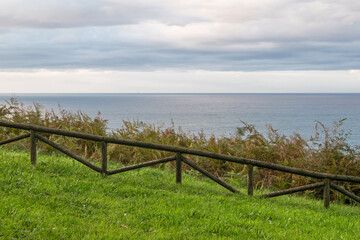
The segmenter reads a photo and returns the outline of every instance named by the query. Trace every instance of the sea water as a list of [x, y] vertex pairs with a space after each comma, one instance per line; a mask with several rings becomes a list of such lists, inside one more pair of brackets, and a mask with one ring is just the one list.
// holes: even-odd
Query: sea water
[[270, 125], [281, 134], [290, 135], [296, 131], [306, 138], [310, 138], [316, 133], [314, 127], [317, 120], [329, 127], [336, 121], [347, 118], [342, 127], [346, 132], [350, 131], [349, 143], [353, 145], [360, 145], [360, 94], [0, 94], [0, 105], [13, 96], [28, 106], [37, 101], [46, 108], [58, 109], [58, 105], [67, 110], [74, 112], [80, 110], [93, 117], [100, 111], [103, 119], [108, 119], [109, 130], [120, 128], [125, 120], [137, 120], [167, 127], [174, 122], [176, 130], [180, 126], [184, 131], [196, 134], [202, 131], [207, 137], [214, 133], [216, 137], [229, 136], [236, 133], [237, 127], [243, 126], [241, 121], [255, 125], [259, 132], [266, 134], [267, 125]]

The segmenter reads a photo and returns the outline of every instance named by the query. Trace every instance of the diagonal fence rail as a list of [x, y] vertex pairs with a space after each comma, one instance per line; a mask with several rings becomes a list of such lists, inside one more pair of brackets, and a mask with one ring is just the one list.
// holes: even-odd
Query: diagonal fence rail
[[[182, 183], [182, 163], [186, 164], [225, 188], [234, 193], [241, 193], [237, 189], [227, 183], [223, 180], [197, 165], [184, 156], [184, 154], [204, 157], [247, 165], [247, 194], [253, 196], [253, 166], [270, 169], [303, 176], [315, 178], [321, 180], [320, 182], [261, 195], [258, 197], [267, 198], [274, 197], [319, 188], [324, 188], [324, 207], [328, 208], [330, 204], [330, 189], [335, 190], [360, 203], [360, 197], [342, 188], [331, 181], [340, 181], [356, 183], [360, 183], [360, 177], [355, 176], [331, 174], [295, 168], [267, 162], [204, 151], [181, 147], [172, 146], [108, 137], [69, 131], [33, 125], [0, 121], [0, 126], [31, 131], [30, 133], [0, 141], [0, 145], [2, 145], [21, 140], [30, 137], [31, 164], [36, 165], [36, 141], [39, 140], [43, 142], [83, 164], [97, 172], [103, 174], [110, 175], [145, 167], [172, 161], [176, 161], [176, 183]], [[109, 143], [171, 152], [175, 154], [174, 156], [155, 160], [111, 170], [107, 170], [107, 146]], [[100, 167], [73, 153], [67, 149], [53, 142], [39, 133], [44, 133], [64, 136], [77, 138], [94, 141], [101, 142], [101, 167]]]

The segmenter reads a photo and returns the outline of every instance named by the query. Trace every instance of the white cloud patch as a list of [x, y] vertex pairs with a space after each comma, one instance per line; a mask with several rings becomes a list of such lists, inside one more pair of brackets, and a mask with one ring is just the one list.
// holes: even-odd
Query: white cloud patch
[[350, 74], [355, 74], [360, 75], [360, 70], [350, 70], [350, 72], [349, 70]]
[[89, 93], [93, 92], [104, 93], [203, 93], [211, 92], [222, 93], [328, 93], [351, 93], [360, 91], [360, 84], [358, 76], [351, 74], [347, 71], [271, 71], [263, 72], [205, 71], [201, 70], [193, 71], [146, 71], [142, 72], [126, 71], [99, 71], [80, 69], [69, 71], [52, 71], [46, 70], [15, 72], [0, 72], [0, 93]]

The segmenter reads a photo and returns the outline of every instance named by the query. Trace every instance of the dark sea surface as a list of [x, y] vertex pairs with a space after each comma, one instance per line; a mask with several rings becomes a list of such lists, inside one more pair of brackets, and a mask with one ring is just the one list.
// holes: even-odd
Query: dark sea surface
[[183, 130], [196, 134], [203, 130], [207, 137], [214, 133], [216, 137], [227, 136], [236, 132], [237, 127], [243, 126], [240, 120], [255, 125], [260, 132], [266, 133], [266, 125], [270, 124], [282, 134], [289, 135], [297, 131], [304, 137], [308, 138], [315, 133], [315, 120], [320, 121], [330, 127], [334, 121], [347, 118], [342, 128], [346, 131], [352, 131], [348, 142], [354, 145], [360, 145], [360, 94], [0, 94], [0, 105], [13, 96], [27, 105], [37, 102], [48, 108], [58, 109], [58, 103], [63, 108], [74, 112], [80, 110], [94, 117], [100, 111], [103, 119], [109, 120], [109, 128], [114, 129], [122, 126], [122, 120], [131, 120], [135, 119], [149, 123], [154, 123], [158, 125], [170, 126], [173, 120], [176, 130], [180, 125]]

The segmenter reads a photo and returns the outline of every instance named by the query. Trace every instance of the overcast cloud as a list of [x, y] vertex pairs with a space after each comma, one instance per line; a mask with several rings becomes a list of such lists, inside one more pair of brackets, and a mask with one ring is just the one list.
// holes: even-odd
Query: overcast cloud
[[96, 92], [107, 93], [119, 92], [134, 93], [167, 93], [171, 92], [190, 93], [205, 93], [209, 92], [224, 93], [266, 93], [270, 92], [281, 93], [339, 93], [337, 92], [348, 93], [359, 92], [360, 71], [276, 71], [266, 72], [212, 71], [149, 71], [104, 71], [82, 70], [63, 71], [47, 70], [38, 70], [40, 71], [15, 72], [0, 72], [0, 76], [6, 80], [6, 84], [2, 84], [0, 92], [11, 93], [62, 93], [66, 92], [79, 93], [92, 93]]
[[97, 69], [129, 71], [150, 71], [174, 69], [179, 70], [254, 71], [283, 70], [347, 70], [360, 68], [360, 2], [351, 0], [326, 0], [322, 1], [282, 0], [241, 1], [231, 0], [226, 1], [216, 0], [211, 1], [189, 0], [184, 1], [154, 0], [128, 1], [112, 0], [36, 0], [31, 1], [19, 0], [1, 0], [0, 5], [0, 69], [7, 71], [14, 69]]

